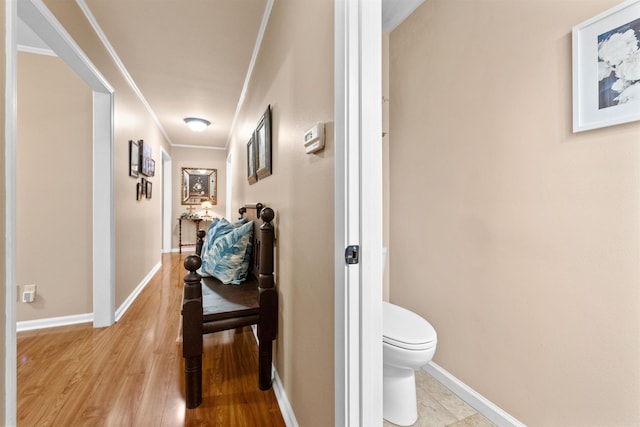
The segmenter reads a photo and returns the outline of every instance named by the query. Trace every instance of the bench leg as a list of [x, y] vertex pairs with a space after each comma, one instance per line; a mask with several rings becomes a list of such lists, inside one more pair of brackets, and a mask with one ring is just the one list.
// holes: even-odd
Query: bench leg
[[272, 340], [260, 340], [259, 345], [259, 388], [262, 390], [266, 390], [272, 387]]
[[186, 399], [186, 407], [190, 409], [195, 408], [201, 404], [202, 400], [202, 356], [185, 357], [185, 377]]

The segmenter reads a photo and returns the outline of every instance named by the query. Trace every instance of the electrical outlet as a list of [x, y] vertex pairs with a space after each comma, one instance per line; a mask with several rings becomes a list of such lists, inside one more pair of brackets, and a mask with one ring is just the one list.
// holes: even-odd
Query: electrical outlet
[[24, 286], [24, 290], [22, 296], [22, 302], [25, 303], [30, 303], [34, 301], [35, 301], [36, 293], [36, 287], [35, 283], [30, 285], [26, 285]]

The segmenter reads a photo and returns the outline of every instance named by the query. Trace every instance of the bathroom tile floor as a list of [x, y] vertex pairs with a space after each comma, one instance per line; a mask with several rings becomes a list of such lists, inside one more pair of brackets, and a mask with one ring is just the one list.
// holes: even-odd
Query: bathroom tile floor
[[[421, 427], [496, 427], [489, 421], [423, 370], [416, 370], [416, 384], [418, 407], [418, 419], [414, 426]], [[393, 427], [395, 425], [385, 420], [384, 427]]]

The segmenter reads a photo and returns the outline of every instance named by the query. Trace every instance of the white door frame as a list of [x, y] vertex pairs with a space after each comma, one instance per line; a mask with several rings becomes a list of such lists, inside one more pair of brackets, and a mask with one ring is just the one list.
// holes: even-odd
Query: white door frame
[[[335, 426], [369, 426], [382, 425], [382, 191], [381, 66], [381, 0], [336, 0], [335, 7], [335, 254]], [[346, 266], [345, 250], [348, 245], [358, 245], [360, 249], [360, 264]]]
[[172, 250], [172, 227], [173, 223], [172, 206], [172, 192], [173, 188], [172, 183], [172, 159], [168, 152], [161, 146], [161, 150], [163, 181], [163, 187], [162, 191], [163, 197], [162, 231], [163, 241], [163, 253], [170, 253]]
[[114, 90], [44, 4], [41, 0], [5, 1], [6, 66], [5, 131], [6, 206], [6, 221], [5, 226], [6, 244], [5, 323], [5, 426], [16, 425], [17, 391], [16, 367], [17, 342], [16, 331], [16, 196], [17, 94], [17, 40], [16, 33], [18, 16], [93, 90], [93, 197], [92, 205], [93, 227], [93, 327], [111, 326], [115, 320], [115, 225], [114, 202]]

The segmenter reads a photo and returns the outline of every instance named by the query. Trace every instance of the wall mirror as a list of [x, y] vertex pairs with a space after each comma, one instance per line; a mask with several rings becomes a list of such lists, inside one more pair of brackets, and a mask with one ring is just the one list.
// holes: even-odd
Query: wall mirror
[[217, 205], [217, 169], [197, 168], [188, 168], [182, 167], [182, 205], [198, 205], [208, 200], [213, 205]]

